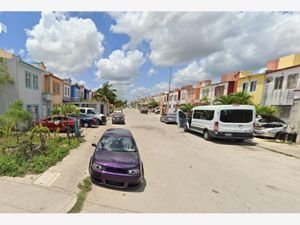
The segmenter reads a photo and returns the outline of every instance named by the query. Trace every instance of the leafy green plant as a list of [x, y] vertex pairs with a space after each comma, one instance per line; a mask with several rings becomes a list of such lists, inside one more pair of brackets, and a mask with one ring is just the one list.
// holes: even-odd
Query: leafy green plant
[[279, 112], [279, 108], [275, 106], [267, 106], [259, 105], [255, 105], [256, 110], [256, 114], [262, 116], [274, 116], [278, 114]]
[[183, 103], [185, 104], [180, 104], [179, 109], [180, 107], [180, 110], [184, 111], [182, 112], [187, 112], [191, 111], [191, 110], [194, 106], [192, 104], [188, 103]]
[[6, 59], [5, 59], [2, 57], [0, 57], [0, 84], [13, 84], [14, 82], [14, 80], [12, 76], [10, 75], [8, 71]]
[[16, 132], [17, 142], [18, 144], [19, 142], [18, 125], [23, 122], [29, 121], [31, 117], [31, 114], [25, 110], [24, 111], [23, 105], [23, 101], [19, 99], [18, 99], [10, 105], [8, 109], [5, 113], [5, 115], [11, 122], [12, 120], [12, 126]]
[[244, 105], [253, 105], [252, 98], [253, 98], [249, 93], [243, 92], [239, 92], [235, 93], [231, 93], [230, 95], [224, 96], [225, 95], [220, 96], [215, 99], [214, 104], [221, 105], [239, 104]]

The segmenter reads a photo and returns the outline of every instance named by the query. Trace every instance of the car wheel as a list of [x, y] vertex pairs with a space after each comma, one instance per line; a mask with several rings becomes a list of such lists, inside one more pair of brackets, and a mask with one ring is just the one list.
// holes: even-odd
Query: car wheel
[[102, 121], [99, 119], [97, 119], [97, 125], [102, 125]]
[[90, 125], [86, 122], [82, 125], [86, 128], [90, 127], [88, 126]]
[[208, 141], [211, 140], [211, 136], [208, 131], [209, 130], [204, 130], [203, 137], [204, 139]]

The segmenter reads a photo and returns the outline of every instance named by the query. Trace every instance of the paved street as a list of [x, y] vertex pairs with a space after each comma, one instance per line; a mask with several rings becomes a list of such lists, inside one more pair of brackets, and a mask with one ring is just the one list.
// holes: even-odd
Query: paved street
[[[23, 178], [0, 177], [0, 212], [67, 212], [74, 205], [78, 191], [77, 184], [87, 176], [88, 162], [93, 150], [91, 143], [95, 143], [107, 128], [114, 127], [123, 127], [131, 130], [136, 140], [144, 164], [146, 181], [144, 186], [132, 191], [117, 190], [93, 185], [93, 189], [88, 195], [82, 213], [140, 212], [149, 213], [190, 212], [199, 213], [212, 212], [216, 213], [227, 212], [300, 212], [300, 159], [273, 152], [257, 146], [253, 143], [240, 145], [234, 142], [207, 142], [199, 135], [184, 132], [178, 129], [176, 125], [167, 125], [159, 122], [159, 115], [151, 114], [141, 114], [135, 109], [125, 109], [126, 119], [126, 125], [111, 125], [110, 120], [106, 126], [84, 129], [86, 142], [70, 153], [65, 159], [42, 174], [38, 175], [28, 175]], [[297, 147], [293, 146], [293, 151], [298, 151]], [[276, 146], [273, 142], [271, 146]]]
[[141, 114], [135, 109], [125, 109], [126, 119], [126, 125], [107, 125], [107, 127], [120, 127], [129, 128], [135, 137], [144, 165], [145, 171], [146, 185], [134, 191], [125, 191], [106, 188], [93, 185], [93, 190], [89, 193], [82, 212], [87, 213], [92, 212], [96, 213], [131, 212], [157, 213], [186, 212], [202, 213], [209, 212], [219, 213], [224, 212], [300, 212], [300, 163], [299, 159], [275, 153], [251, 144], [240, 144], [233, 142], [207, 142], [199, 135], [184, 132], [178, 129], [176, 125], [167, 125], [159, 122], [159, 115], [151, 114]]

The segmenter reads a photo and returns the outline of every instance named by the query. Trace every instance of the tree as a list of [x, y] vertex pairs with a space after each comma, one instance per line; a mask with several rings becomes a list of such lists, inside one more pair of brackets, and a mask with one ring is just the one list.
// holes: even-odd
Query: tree
[[10, 105], [8, 109], [5, 113], [5, 114], [12, 122], [12, 126], [17, 132], [17, 143], [19, 143], [18, 126], [23, 122], [28, 122], [31, 118], [32, 117], [30, 113], [24, 110], [23, 105], [23, 101], [19, 99], [18, 99]]
[[253, 105], [252, 98], [252, 96], [245, 92], [239, 92], [235, 93], [231, 93], [230, 95], [224, 96], [220, 96], [215, 99], [214, 104], [221, 105], [239, 104], [244, 105]]
[[274, 116], [279, 113], [279, 111], [278, 107], [274, 106], [269, 106], [255, 105], [256, 110], [256, 114], [262, 116]]
[[184, 111], [182, 112], [187, 112], [191, 111], [191, 110], [194, 106], [192, 104], [188, 103], [182, 103], [184, 104], [180, 104], [179, 109], [180, 107], [180, 110]]
[[14, 82], [14, 80], [12, 76], [11, 77], [8, 71], [7, 64], [7, 63], [5, 59], [1, 57], [0, 58], [0, 84], [4, 84], [8, 83], [9, 84], [13, 84]]
[[153, 99], [148, 103], [150, 104], [148, 104], [150, 108], [154, 108], [158, 106], [160, 104]]
[[75, 105], [69, 104], [65, 104], [58, 106], [54, 107], [52, 111], [52, 115], [61, 115], [67, 118], [67, 124], [66, 128], [63, 122], [62, 125], [63, 126], [64, 126], [67, 133], [68, 143], [70, 146], [70, 134], [71, 130], [73, 132], [70, 127], [69, 121], [70, 117], [69, 116], [70, 114], [79, 115], [79, 110]]
[[114, 104], [117, 99], [116, 90], [117, 89], [112, 89], [112, 84], [109, 84], [109, 82], [107, 82], [103, 84], [102, 87], [96, 90], [94, 97], [97, 101], [102, 101], [100, 100], [107, 102], [111, 104]]
[[117, 99], [116, 101], [115, 99], [115, 104], [114, 104], [116, 108], [120, 108], [125, 106], [127, 103], [126, 102], [128, 101], [123, 101], [119, 99]]

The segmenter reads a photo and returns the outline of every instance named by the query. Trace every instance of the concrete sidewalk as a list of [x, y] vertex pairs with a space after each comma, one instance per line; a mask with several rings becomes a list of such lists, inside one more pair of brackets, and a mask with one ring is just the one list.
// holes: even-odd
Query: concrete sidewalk
[[253, 141], [258, 144], [256, 145], [267, 150], [282, 154], [296, 158], [300, 159], [300, 147], [299, 145], [283, 143], [273, 141], [269, 139], [254, 138]]
[[81, 144], [77, 149], [71, 150], [70, 154], [64, 158], [61, 162], [50, 168], [42, 174], [38, 175], [28, 175], [22, 178], [4, 177], [0, 177], [0, 213], [23, 213], [27, 212], [34, 213], [52, 213], [57, 212], [64, 213], [69, 211], [73, 206], [76, 201], [76, 194], [78, 191], [77, 185], [88, 175], [88, 163], [94, 149], [91, 145], [91, 143], [96, 143], [99, 139], [101, 135], [106, 128], [106, 126], [100, 126], [97, 128], [85, 128], [83, 133], [85, 136], [86, 142]]

